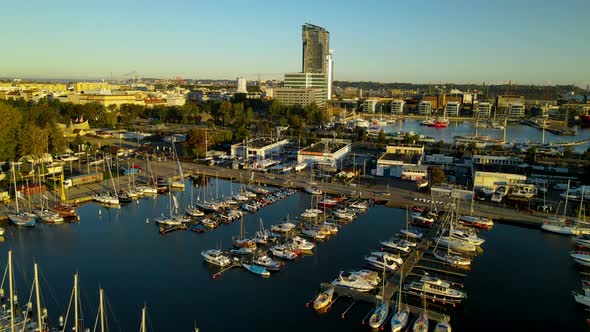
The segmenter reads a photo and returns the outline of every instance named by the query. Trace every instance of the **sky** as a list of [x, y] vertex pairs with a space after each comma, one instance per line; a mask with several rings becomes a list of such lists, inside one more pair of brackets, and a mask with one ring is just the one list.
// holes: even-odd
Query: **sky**
[[334, 80], [430, 83], [501, 83], [511, 81], [518, 84], [574, 84], [584, 87], [590, 83], [590, 19], [590, 1], [584, 0], [515, 0], [511, 1], [459, 0], [366, 0], [362, 1], [302, 0], [295, 1], [237, 0], [95, 1], [37, 0], [17, 1], [1, 0], [0, 29], [3, 33], [0, 45], [0, 78], [18, 77], [96, 79], [124, 78], [127, 73], [137, 72], [144, 77], [234, 79], [238, 76], [254, 79], [281, 79], [285, 72], [301, 71], [301, 25], [306, 22], [324, 26], [330, 33], [330, 48], [334, 50]]

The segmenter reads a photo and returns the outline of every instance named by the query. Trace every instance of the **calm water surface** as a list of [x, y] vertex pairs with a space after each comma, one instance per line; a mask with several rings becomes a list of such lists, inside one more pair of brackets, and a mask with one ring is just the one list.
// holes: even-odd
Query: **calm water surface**
[[[204, 263], [200, 255], [201, 250], [218, 247], [229, 248], [232, 236], [239, 234], [239, 222], [202, 234], [178, 231], [161, 236], [151, 219], [168, 209], [168, 197], [160, 196], [155, 200], [149, 197], [120, 209], [108, 209], [90, 203], [79, 208], [81, 222], [77, 224], [39, 225], [33, 229], [22, 229], [8, 226], [0, 261], [4, 266], [7, 249], [14, 249], [17, 280], [21, 299], [28, 298], [34, 260], [39, 261], [42, 277], [43, 298], [53, 321], [66, 312], [75, 270], [79, 272], [86, 327], [92, 328], [97, 313], [99, 285], [104, 288], [108, 298], [109, 325], [112, 330], [130, 331], [138, 329], [141, 305], [147, 303], [150, 330], [159, 331], [190, 331], [195, 321], [202, 331], [242, 330], [247, 331], [353, 331], [366, 330], [360, 322], [371, 307], [367, 304], [355, 305], [344, 321], [340, 317], [349, 300], [338, 301], [330, 312], [321, 316], [304, 306], [318, 291], [319, 283], [330, 281], [342, 270], [357, 269], [363, 267], [363, 258], [370, 250], [379, 248], [378, 241], [392, 235], [404, 225], [405, 211], [376, 206], [342, 229], [339, 234], [318, 245], [313, 256], [307, 256], [288, 264], [284, 270], [267, 278], [261, 278], [242, 269], [231, 270], [215, 281], [211, 276], [217, 270]], [[571, 239], [508, 225], [498, 225], [492, 230], [481, 234], [485, 238], [484, 253], [476, 258], [473, 268], [463, 282], [470, 297], [452, 317], [455, 331], [548, 330], [584, 331], [584, 309], [575, 305], [570, 291], [578, 288], [579, 275], [567, 252], [573, 248]], [[296, 216], [310, 204], [310, 195], [300, 193], [244, 217], [245, 230], [254, 233], [261, 217], [267, 227], [288, 215]], [[218, 185], [220, 195], [229, 193], [229, 182], [219, 180]], [[213, 193], [216, 186], [213, 179], [208, 190]], [[188, 189], [183, 198], [177, 193], [182, 200], [191, 197]]]

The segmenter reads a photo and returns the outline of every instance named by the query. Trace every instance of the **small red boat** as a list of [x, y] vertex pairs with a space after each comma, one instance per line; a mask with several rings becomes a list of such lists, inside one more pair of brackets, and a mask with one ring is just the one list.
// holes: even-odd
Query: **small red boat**
[[323, 199], [325, 200], [320, 200], [318, 203], [318, 205], [322, 207], [331, 208], [335, 207], [338, 203], [336, 200], [330, 199]]

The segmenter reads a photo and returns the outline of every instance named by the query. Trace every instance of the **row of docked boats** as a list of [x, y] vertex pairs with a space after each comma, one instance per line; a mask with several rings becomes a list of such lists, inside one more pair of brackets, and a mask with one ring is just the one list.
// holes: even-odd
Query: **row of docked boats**
[[[244, 237], [243, 218], [240, 224], [240, 236], [233, 239], [234, 247], [225, 252], [215, 249], [205, 250], [201, 254], [206, 262], [222, 268], [226, 268], [235, 265], [240, 265], [253, 273], [264, 276], [269, 276], [271, 271], [279, 271], [286, 261], [291, 261], [304, 254], [311, 254], [316, 245], [313, 241], [320, 241], [338, 233], [340, 226], [336, 223], [328, 222], [324, 220], [303, 220], [299, 225], [286, 218], [266, 229], [261, 219], [259, 230], [251, 237]], [[389, 262], [390, 257], [377, 252], [371, 256], [376, 258], [375, 265], [379, 262]], [[369, 208], [364, 202], [355, 202], [356, 208]]]

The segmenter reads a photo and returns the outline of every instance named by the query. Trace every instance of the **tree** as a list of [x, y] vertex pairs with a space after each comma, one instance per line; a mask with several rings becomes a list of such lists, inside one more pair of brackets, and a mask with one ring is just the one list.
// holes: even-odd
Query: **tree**
[[430, 166], [429, 168], [428, 166], [428, 173], [429, 171], [431, 185], [435, 185], [447, 182], [447, 179], [445, 174], [443, 170], [439, 167], [434, 166]]
[[20, 113], [13, 107], [4, 104], [0, 104], [0, 143], [0, 160], [14, 160], [16, 156], [17, 140], [15, 139], [19, 130], [19, 125], [21, 118]]

